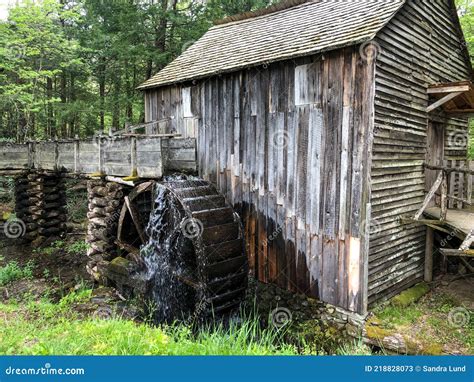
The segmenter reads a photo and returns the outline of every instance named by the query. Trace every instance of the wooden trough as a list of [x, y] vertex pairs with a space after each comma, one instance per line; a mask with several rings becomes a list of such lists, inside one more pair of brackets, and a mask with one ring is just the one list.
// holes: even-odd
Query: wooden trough
[[90, 139], [82, 140], [35, 142], [30, 142], [22, 144], [0, 142], [0, 170], [4, 173], [30, 169], [62, 171], [74, 174], [89, 174], [125, 177], [160, 179], [165, 171], [170, 172], [177, 171], [196, 172], [196, 146], [195, 139], [189, 138], [185, 139], [176, 137], [176, 134], [162, 134], [153, 136], [137, 135], [115, 136], [101, 136]]

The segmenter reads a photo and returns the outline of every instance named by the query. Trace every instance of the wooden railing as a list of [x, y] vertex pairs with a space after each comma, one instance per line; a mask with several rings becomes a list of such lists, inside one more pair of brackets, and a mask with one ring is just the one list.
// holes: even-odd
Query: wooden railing
[[439, 204], [441, 211], [441, 221], [445, 221], [448, 209], [462, 209], [473, 205], [472, 199], [474, 172], [474, 162], [467, 161], [463, 161], [456, 166], [456, 161], [444, 161], [443, 166], [425, 165], [425, 169], [439, 171], [438, 175], [427, 195], [421, 207], [415, 214], [414, 219], [419, 220], [425, 210], [430, 204], [432, 200], [435, 196], [439, 197]]
[[124, 129], [108, 133], [110, 136], [115, 135], [127, 135], [131, 133], [136, 133], [138, 130], [143, 129], [145, 130], [145, 134], [149, 135], [158, 134], [158, 135], [163, 134], [167, 134], [170, 130], [170, 124], [171, 118], [164, 118], [159, 120], [155, 120], [139, 124], [134, 125], [126, 123]]

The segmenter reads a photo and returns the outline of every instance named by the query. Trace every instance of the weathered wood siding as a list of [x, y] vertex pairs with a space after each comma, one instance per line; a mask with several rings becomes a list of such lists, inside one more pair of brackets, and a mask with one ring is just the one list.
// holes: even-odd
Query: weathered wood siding
[[153, 89], [146, 92], [146, 120], [169, 120], [169, 131], [198, 137], [198, 163], [200, 174], [215, 183], [240, 213], [246, 234], [247, 252], [252, 270], [261, 281], [275, 283], [285, 288], [318, 297], [327, 302], [359, 312], [365, 311], [367, 266], [365, 233], [369, 226], [365, 223], [368, 210], [369, 138], [373, 125], [374, 64], [361, 59], [358, 47], [351, 47], [320, 56], [282, 62], [188, 84]]
[[[382, 49], [377, 56], [376, 77], [375, 118], [371, 190], [372, 215], [369, 260], [369, 303], [388, 298], [422, 279], [424, 258], [425, 228], [419, 225], [401, 225], [397, 219], [403, 214], [413, 214], [422, 205], [425, 188], [425, 174], [422, 166], [426, 157], [434, 155], [427, 152], [427, 136], [428, 116], [425, 111], [428, 104], [427, 87], [432, 84], [470, 79], [471, 71], [463, 55], [463, 49], [455, 23], [455, 11], [450, 0], [431, 1], [409, 1], [388, 25], [378, 35], [376, 41]], [[444, 125], [444, 159], [465, 158], [467, 141], [467, 119], [448, 119], [436, 110], [433, 114], [434, 120]]]

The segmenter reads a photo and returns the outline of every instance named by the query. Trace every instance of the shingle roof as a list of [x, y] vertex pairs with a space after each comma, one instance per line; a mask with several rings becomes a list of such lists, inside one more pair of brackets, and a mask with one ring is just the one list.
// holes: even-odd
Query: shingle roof
[[139, 89], [161, 86], [238, 70], [243, 68], [335, 49], [364, 42], [372, 39], [376, 34], [397, 12], [406, 0], [314, 0], [266, 14], [262, 14], [240, 20], [228, 22], [213, 26], [195, 43], [182, 54], [158, 73], [142, 84]]

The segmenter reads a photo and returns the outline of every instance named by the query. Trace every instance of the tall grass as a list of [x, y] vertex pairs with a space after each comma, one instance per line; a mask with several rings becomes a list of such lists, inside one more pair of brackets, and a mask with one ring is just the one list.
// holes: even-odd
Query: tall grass
[[71, 305], [76, 301], [83, 301], [86, 294], [82, 292], [77, 295], [62, 300], [60, 304], [54, 304], [46, 300], [33, 302], [25, 307], [17, 305], [0, 305], [0, 314], [5, 316], [4, 325], [0, 326], [0, 354], [41, 355], [209, 355], [293, 355], [298, 353], [294, 347], [283, 342], [280, 333], [275, 329], [263, 329], [256, 318], [249, 318], [238, 323], [219, 324], [201, 328], [195, 333], [187, 326], [182, 324], [154, 327], [144, 324], [140, 324], [118, 317], [106, 320], [91, 317], [82, 319], [70, 311]]

